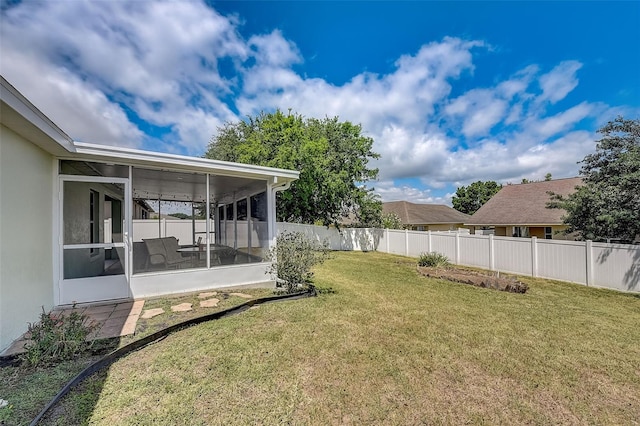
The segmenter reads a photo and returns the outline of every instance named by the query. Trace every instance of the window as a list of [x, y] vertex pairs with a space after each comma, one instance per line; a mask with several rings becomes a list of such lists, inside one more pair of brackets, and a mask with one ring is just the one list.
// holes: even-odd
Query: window
[[247, 200], [246, 198], [237, 201], [237, 219], [238, 221], [242, 221], [247, 220]]
[[226, 242], [225, 225], [224, 221], [225, 219], [224, 215], [225, 211], [224, 206], [218, 206], [218, 227], [215, 234], [215, 240], [217, 244], [225, 244]]
[[267, 206], [266, 191], [258, 194], [251, 197], [251, 217], [260, 221], [267, 221]]
[[519, 227], [519, 226], [513, 228], [513, 237], [528, 237], [528, 228], [526, 227]]
[[[98, 243], [99, 241], [99, 220], [98, 222], [99, 214], [99, 193], [93, 190], [90, 190], [89, 207], [89, 240], [91, 244]], [[91, 248], [90, 251], [91, 254], [97, 254], [99, 250], [95, 248]]]
[[544, 228], [545, 232], [545, 239], [552, 239], [552, 227], [546, 227]]

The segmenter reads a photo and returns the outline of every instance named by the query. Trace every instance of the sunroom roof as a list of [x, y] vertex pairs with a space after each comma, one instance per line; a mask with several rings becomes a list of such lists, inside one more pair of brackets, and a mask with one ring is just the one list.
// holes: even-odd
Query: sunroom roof
[[270, 180], [274, 183], [286, 182], [298, 179], [299, 175], [297, 171], [245, 164], [172, 154], [161, 153], [141, 150], [88, 143], [74, 142], [76, 151], [72, 158], [76, 159], [80, 157], [93, 161], [117, 162], [123, 164], [135, 165], [164, 170], [184, 171], [210, 173], [222, 176], [229, 176], [253, 179]]

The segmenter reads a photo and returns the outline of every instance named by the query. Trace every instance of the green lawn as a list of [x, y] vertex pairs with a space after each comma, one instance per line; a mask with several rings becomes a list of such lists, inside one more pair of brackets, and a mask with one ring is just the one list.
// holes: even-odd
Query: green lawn
[[189, 328], [124, 358], [72, 395], [58, 411], [54, 423], [127, 424], [366, 424], [634, 424], [640, 417], [640, 296], [544, 280], [523, 278], [531, 287], [526, 294], [512, 294], [424, 278], [417, 274], [414, 260], [382, 253], [339, 253], [316, 271], [316, 284], [326, 291], [314, 298], [263, 305], [239, 315]]

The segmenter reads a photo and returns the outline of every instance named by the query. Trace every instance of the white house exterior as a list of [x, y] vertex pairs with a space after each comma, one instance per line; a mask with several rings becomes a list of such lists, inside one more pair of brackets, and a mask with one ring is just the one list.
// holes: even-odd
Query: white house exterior
[[[294, 171], [75, 142], [3, 78], [1, 82], [0, 173], [0, 353], [26, 330], [28, 322], [35, 322], [43, 307], [48, 310], [55, 306], [137, 298], [227, 286], [270, 282], [264, 255], [275, 240], [275, 193], [286, 189], [300, 175]], [[166, 221], [166, 214], [185, 207], [200, 215], [201, 220]], [[156, 220], [139, 217], [138, 205], [151, 206], [158, 215]]]

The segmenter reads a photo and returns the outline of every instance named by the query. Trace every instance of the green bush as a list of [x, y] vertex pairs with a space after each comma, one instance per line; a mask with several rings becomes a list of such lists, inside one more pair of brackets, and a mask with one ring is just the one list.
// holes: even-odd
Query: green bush
[[321, 243], [308, 237], [304, 234], [300, 232], [285, 231], [279, 234], [276, 241], [276, 246], [271, 249], [266, 258], [272, 262], [268, 272], [276, 276], [276, 286], [283, 288], [285, 292], [290, 293], [296, 292], [306, 287], [307, 288], [313, 287], [311, 280], [313, 273], [310, 269], [314, 266], [322, 263], [329, 258], [330, 252], [326, 241]]
[[446, 267], [450, 265], [449, 259], [444, 255], [440, 253], [436, 252], [430, 252], [428, 253], [421, 253], [419, 257], [418, 265], [424, 267]]
[[97, 325], [89, 322], [88, 317], [76, 311], [66, 315], [47, 313], [43, 310], [39, 322], [29, 324], [27, 329], [31, 339], [25, 346], [25, 352], [20, 356], [24, 364], [34, 367], [53, 363], [57, 361], [71, 359], [88, 350], [92, 347], [94, 341], [87, 341], [88, 337], [97, 330]]

